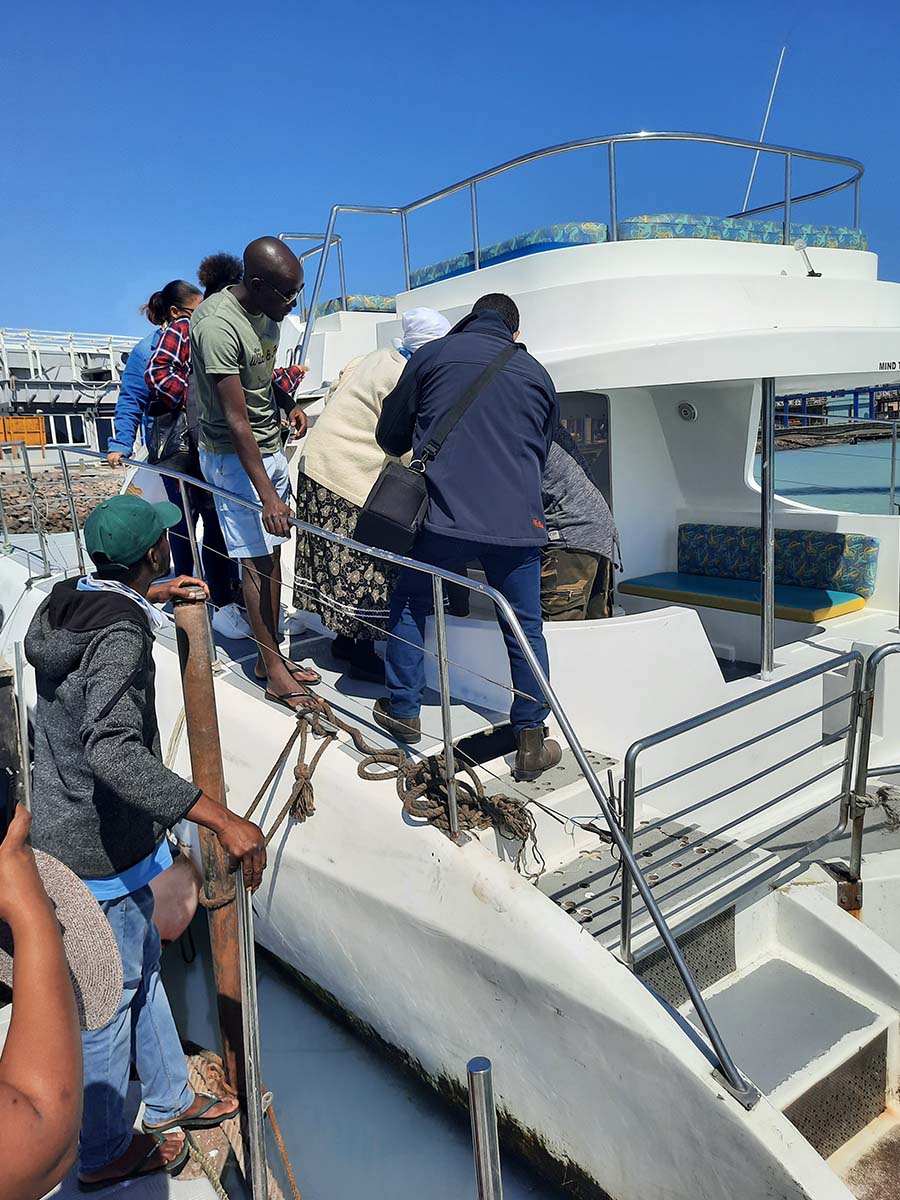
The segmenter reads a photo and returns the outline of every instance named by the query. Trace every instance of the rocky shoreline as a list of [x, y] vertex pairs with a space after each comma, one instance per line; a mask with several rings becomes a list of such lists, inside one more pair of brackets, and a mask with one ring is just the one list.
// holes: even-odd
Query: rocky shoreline
[[[792, 427], [784, 430], [776, 429], [775, 441], [776, 449], [809, 449], [821, 446], [850, 445], [873, 441], [889, 441], [891, 436], [890, 429], [886, 426], [838, 426], [811, 428]], [[757, 441], [757, 451], [761, 451], [761, 437]]]
[[[71, 517], [61, 469], [49, 467], [35, 470], [35, 501], [38, 517], [47, 533], [71, 531]], [[79, 521], [82, 525], [87, 515], [101, 500], [118, 493], [123, 483], [123, 472], [108, 467], [71, 470], [72, 486]], [[0, 494], [9, 533], [29, 533], [35, 531], [28, 485], [21, 469], [8, 468], [0, 471]]]

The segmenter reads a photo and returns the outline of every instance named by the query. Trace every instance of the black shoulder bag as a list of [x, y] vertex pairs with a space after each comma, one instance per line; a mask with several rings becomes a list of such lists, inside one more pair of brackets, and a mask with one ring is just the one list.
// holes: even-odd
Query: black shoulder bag
[[408, 467], [393, 459], [384, 465], [359, 515], [354, 539], [370, 546], [405, 555], [409, 553], [424, 523], [428, 505], [426, 470], [429, 463], [434, 460], [449, 435], [480, 393], [506, 364], [518, 348], [515, 343], [502, 351], [469, 386], [456, 404], [437, 424], [432, 436]]

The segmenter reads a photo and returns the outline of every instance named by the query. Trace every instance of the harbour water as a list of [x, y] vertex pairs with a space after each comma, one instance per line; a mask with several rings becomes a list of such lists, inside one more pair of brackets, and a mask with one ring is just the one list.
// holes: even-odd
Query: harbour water
[[[775, 464], [775, 491], [787, 498], [809, 506], [843, 511], [888, 514], [890, 508], [891, 441], [868, 441], [856, 445], [844, 444], [822, 446], [806, 449], [776, 449]], [[757, 455], [755, 475], [759, 481], [759, 457]]]

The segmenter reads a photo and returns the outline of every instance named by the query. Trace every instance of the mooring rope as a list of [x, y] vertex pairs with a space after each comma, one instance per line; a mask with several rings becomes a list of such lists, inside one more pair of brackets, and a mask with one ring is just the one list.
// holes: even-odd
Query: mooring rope
[[[250, 818], [262, 802], [274, 778], [283, 767], [295, 743], [300, 743], [294, 770], [294, 783], [289, 797], [266, 834], [267, 845], [288, 816], [301, 823], [316, 811], [312, 778], [325, 752], [341, 732], [346, 734], [362, 757], [356, 769], [360, 778], [371, 781], [394, 780], [405, 814], [450, 834], [449, 804], [444, 755], [440, 754], [419, 760], [410, 759], [404, 750], [383, 748], [368, 742], [360, 728], [338, 716], [328, 701], [310, 692], [296, 709], [297, 724], [244, 816]], [[491, 826], [520, 845], [515, 861], [516, 869], [531, 880], [540, 876], [546, 866], [537, 844], [535, 819], [521, 799], [501, 793], [487, 795], [481, 780], [471, 765], [465, 763], [455, 775], [459, 829], [468, 830]], [[322, 740], [307, 764], [306, 755], [310, 736]], [[529, 850], [539, 869], [528, 873], [526, 863]]]

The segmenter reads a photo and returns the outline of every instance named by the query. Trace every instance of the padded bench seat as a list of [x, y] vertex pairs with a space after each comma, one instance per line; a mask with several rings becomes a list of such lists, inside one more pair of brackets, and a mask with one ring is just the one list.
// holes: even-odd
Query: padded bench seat
[[[665, 600], [674, 604], [681, 603], [754, 614], [761, 612], [761, 586], [758, 581], [702, 576], [676, 572], [660, 572], [628, 580], [618, 587], [619, 592]], [[859, 594], [839, 590], [775, 584], [775, 617], [806, 623], [817, 623], [862, 609], [866, 602]]]
[[[804, 623], [818, 623], [862, 609], [875, 590], [879, 541], [875, 538], [860, 534], [814, 530], [779, 530], [775, 531], [775, 616]], [[756, 614], [761, 610], [760, 560], [762, 547], [758, 527], [692, 523], [678, 526], [677, 571], [655, 573], [623, 581], [618, 588], [621, 593], [686, 604]]]

